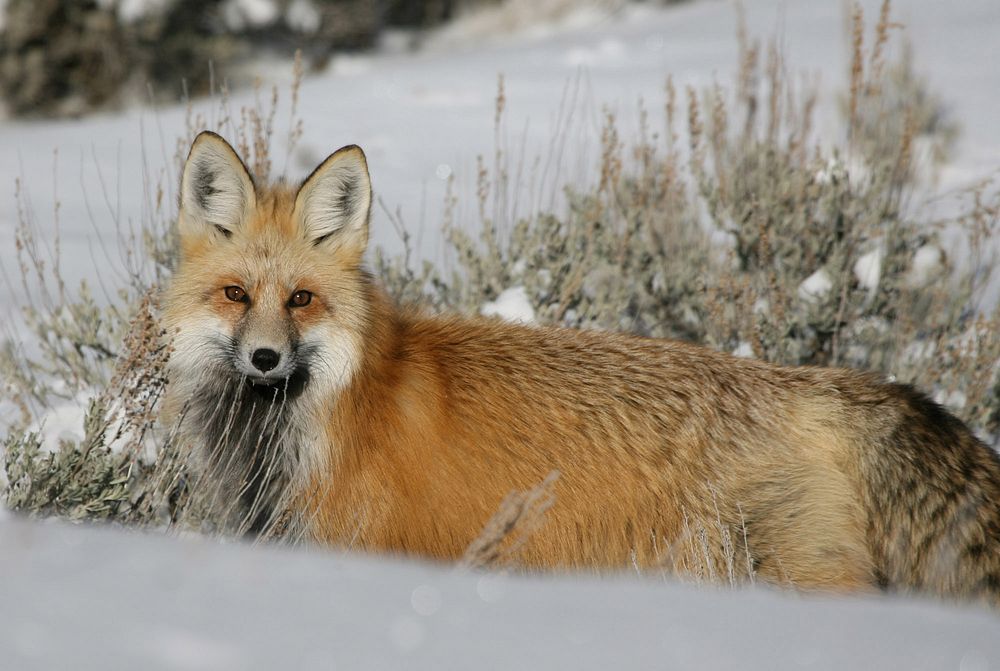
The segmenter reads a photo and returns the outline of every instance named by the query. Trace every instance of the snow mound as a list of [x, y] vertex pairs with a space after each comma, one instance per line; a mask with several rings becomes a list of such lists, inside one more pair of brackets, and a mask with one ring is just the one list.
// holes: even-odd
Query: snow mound
[[429, 45], [435, 47], [445, 47], [480, 43], [484, 40], [496, 42], [498, 37], [509, 37], [524, 36], [537, 39], [565, 32], [594, 26], [606, 21], [616, 12], [622, 10], [626, 3], [622, 0], [505, 0], [495, 5], [480, 7], [466, 13], [440, 29], [430, 40]]
[[952, 390], [938, 389], [933, 396], [933, 400], [953, 412], [959, 412], [964, 408], [967, 403], [967, 397], [965, 393], [960, 390]]
[[821, 301], [829, 292], [833, 286], [832, 280], [825, 269], [820, 269], [815, 272], [800, 284], [797, 292], [800, 299], [813, 303]]
[[854, 274], [859, 284], [870, 292], [875, 292], [878, 288], [881, 276], [881, 269], [884, 256], [884, 250], [881, 246], [877, 246], [876, 248], [863, 255], [856, 260], [853, 269]]
[[5, 669], [138, 669], [412, 669], [736, 669], [981, 669], [1000, 665], [1000, 639], [996, 614], [926, 602], [887, 598], [833, 598], [760, 589], [724, 591], [635, 576], [596, 577], [579, 575], [527, 576], [466, 572], [443, 566], [297, 548], [257, 547], [146, 535], [120, 530], [14, 518], [0, 521], [0, 600], [13, 607], [0, 608], [0, 641]]
[[84, 422], [91, 394], [80, 393], [73, 398], [51, 408], [29, 427], [29, 431], [37, 433], [40, 439], [42, 449], [51, 452], [57, 452], [61, 441], [79, 442], [84, 439]]
[[907, 286], [917, 289], [925, 288], [940, 278], [946, 270], [946, 264], [944, 252], [935, 244], [925, 244], [915, 252], [911, 267], [907, 275]]
[[[115, 8], [119, 18], [122, 22], [127, 24], [136, 22], [144, 18], [160, 14], [172, 4], [172, 0], [118, 0], [114, 3], [109, 3], [111, 7]], [[0, 0], [0, 11], [2, 11], [3, 0]]]
[[226, 25], [231, 31], [239, 31], [249, 28], [260, 28], [274, 23], [279, 15], [279, 10], [274, 0], [228, 0], [223, 7], [223, 14]]
[[292, 0], [285, 13], [285, 20], [289, 27], [297, 31], [305, 33], [314, 33], [320, 28], [321, 22], [321, 17], [319, 12], [311, 0]]
[[483, 305], [480, 312], [483, 316], [495, 316], [507, 321], [517, 323], [532, 324], [536, 323], [534, 310], [523, 285], [504, 290], [495, 301], [488, 302]]

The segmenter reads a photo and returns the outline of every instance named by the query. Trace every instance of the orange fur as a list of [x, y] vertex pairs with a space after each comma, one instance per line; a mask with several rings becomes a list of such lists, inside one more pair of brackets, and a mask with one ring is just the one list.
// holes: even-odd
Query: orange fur
[[[510, 491], [530, 488], [556, 470], [555, 503], [517, 557], [525, 567], [597, 569], [677, 565], [677, 554], [707, 529], [729, 534], [738, 559], [728, 569], [808, 589], [871, 589], [877, 586], [971, 595], [1000, 593], [1000, 566], [965, 559], [997, 552], [1000, 461], [953, 418], [909, 390], [863, 373], [841, 370], [779, 367], [686, 344], [611, 333], [513, 325], [493, 319], [435, 316], [397, 308], [360, 268], [367, 237], [367, 174], [359, 149], [335, 153], [301, 188], [253, 186], [252, 206], [217, 230], [193, 222], [213, 212], [215, 153], [190, 180], [189, 197], [203, 200], [204, 214], [182, 202], [182, 258], [166, 313], [182, 344], [174, 406], [206, 403], [194, 381], [198, 347], [219, 338], [261, 338], [294, 354], [305, 343], [320, 343], [302, 396], [284, 398], [295, 432], [296, 465], [282, 483], [308, 521], [308, 534], [319, 543], [450, 560], [460, 558]], [[941, 535], [971, 489], [979, 492], [950, 573], [935, 576], [918, 568], [941, 561], [917, 559]], [[721, 570], [728, 561], [718, 539], [700, 542], [701, 559]], [[309, 229], [303, 212], [321, 202], [334, 204], [347, 224], [315, 212]], [[313, 292], [314, 302], [302, 310], [285, 306], [288, 294], [301, 288]], [[221, 289], [231, 284], [243, 286], [253, 298], [248, 304], [226, 302]], [[918, 527], [925, 540], [895, 531], [908, 525]], [[204, 136], [197, 141], [188, 165], [201, 159], [197, 142], [221, 142]], [[220, 169], [242, 170], [234, 153]], [[213, 429], [208, 418], [192, 432]], [[308, 188], [312, 205], [299, 197]]]

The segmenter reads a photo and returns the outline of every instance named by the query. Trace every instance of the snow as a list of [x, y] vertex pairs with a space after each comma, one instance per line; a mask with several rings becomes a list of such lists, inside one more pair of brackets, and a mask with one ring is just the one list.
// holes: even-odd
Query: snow
[[860, 285], [870, 292], [875, 292], [878, 288], [881, 275], [881, 268], [884, 256], [884, 248], [880, 245], [874, 249], [864, 254], [857, 259], [854, 265], [853, 270], [855, 277]]
[[723, 591], [625, 575], [615, 577], [486, 575], [411, 561], [213, 542], [203, 539], [169, 539], [116, 529], [38, 523], [16, 518], [0, 521], [0, 601], [0, 635], [6, 668], [23, 670], [61, 668], [110, 671], [132, 669], [405, 669], [472, 668], [519, 669], [833, 669], [876, 668], [917, 670], [998, 668], [1000, 653], [996, 614], [919, 601], [884, 598], [841, 599], [802, 594], [793, 597], [766, 589]]
[[[829, 184], [835, 181], [847, 181], [854, 184], [864, 184], [870, 176], [872, 170], [859, 156], [851, 156], [846, 162], [836, 157], [829, 158], [825, 166], [815, 173], [815, 180], [821, 184]], [[919, 160], [915, 158], [915, 163]]]
[[229, 0], [223, 6], [223, 15], [227, 28], [232, 31], [240, 31], [246, 28], [260, 28], [274, 23], [279, 15], [279, 9], [274, 0]]
[[29, 430], [39, 434], [42, 449], [51, 452], [58, 451], [61, 441], [67, 441], [78, 443], [84, 439], [84, 420], [91, 394], [80, 394], [74, 397], [49, 409]]
[[611, 67], [627, 59], [627, 48], [622, 42], [612, 39], [606, 39], [592, 47], [579, 47], [568, 50], [563, 57], [563, 62], [569, 66], [580, 66], [589, 68], [602, 67]]
[[507, 289], [500, 293], [496, 300], [485, 303], [481, 308], [480, 313], [485, 316], [495, 316], [507, 321], [518, 323], [531, 324], [535, 323], [535, 313], [524, 286], [518, 286]]
[[624, 0], [504, 0], [493, 6], [487, 5], [466, 13], [436, 32], [428, 41], [428, 47], [438, 49], [486, 42], [501, 42], [512, 37], [527, 38], [537, 40], [549, 38], [557, 34], [601, 25], [609, 21], [614, 14], [621, 11], [625, 5]]
[[812, 274], [801, 283], [798, 289], [798, 294], [799, 298], [807, 302], [819, 302], [827, 295], [832, 288], [833, 282], [828, 273], [825, 269], [819, 269]]
[[937, 350], [937, 344], [932, 340], [926, 341], [915, 341], [908, 344], [904, 347], [901, 359], [902, 363], [909, 366], [925, 365], [935, 353]]
[[953, 412], [958, 412], [962, 410], [967, 402], [966, 394], [960, 390], [950, 390], [938, 389], [933, 396], [933, 400], [937, 403], [947, 408]]
[[[625, 576], [613, 579], [483, 576], [401, 561], [143, 536], [118, 530], [71, 527], [0, 519], [0, 600], [0, 636], [10, 668], [516, 668], [999, 668], [997, 616], [938, 604], [883, 598], [828, 599], [763, 590], [723, 592]], [[477, 221], [476, 156], [491, 164], [498, 136], [513, 185], [501, 226], [535, 210], [560, 206], [561, 185], [595, 179], [602, 107], [616, 113], [626, 140], [637, 129], [637, 99], [656, 110], [669, 72], [678, 90], [729, 82], [736, 71], [735, 14], [731, 3], [708, 0], [664, 8], [552, 2], [505, 3], [505, 12], [534, 12], [532, 20], [468, 17], [428, 40], [425, 49], [336, 57], [327, 72], [306, 78], [299, 95], [306, 136], [291, 154], [279, 129], [274, 170], [299, 180], [339, 145], [358, 142], [366, 151], [377, 195], [391, 213], [398, 207], [423, 259], [446, 260], [441, 227], [449, 185], [458, 198], [453, 221], [466, 227]], [[127, 279], [115, 245], [117, 236], [150, 215], [157, 175], [164, 175], [164, 202], [176, 202], [174, 139], [184, 131], [186, 111], [181, 105], [155, 109], [137, 107], [80, 120], [45, 122], [6, 120], [0, 125], [0, 272], [0, 310], [7, 316], [23, 301], [14, 256], [15, 179], [21, 179], [24, 204], [40, 231], [52, 230], [56, 201], [65, 278], [70, 287], [84, 277], [106, 298]], [[915, 46], [917, 64], [963, 124], [953, 160], [943, 167], [933, 210], [953, 206], [951, 191], [996, 172], [1000, 135], [996, 122], [1000, 74], [994, 54], [1000, 7], [996, 0], [906, 0], [893, 8]], [[768, 36], [779, 26], [782, 48], [793, 68], [821, 73], [824, 86], [816, 127], [823, 138], [838, 138], [836, 89], [842, 91], [849, 47], [843, 32], [842, 3], [759, 0], [746, 4], [750, 34]], [[82, 398], [54, 409], [41, 425], [49, 442], [65, 431], [82, 431]], [[508, 319], [534, 318], [524, 286], [513, 286], [483, 309]], [[263, 0], [229, 0], [233, 20], [263, 22], [277, 18], [277, 4]], [[401, 245], [382, 207], [372, 219], [372, 242], [395, 254]], [[922, 282], [944, 261], [939, 249], [927, 246], [914, 254], [913, 277]], [[863, 179], [867, 167], [850, 160], [830, 164], [816, 179]], [[804, 300], [817, 300], [833, 287], [829, 274], [820, 269], [799, 288]], [[505, 75], [505, 120], [494, 134], [496, 79]], [[259, 64], [264, 76], [277, 71], [286, 99], [290, 63]], [[217, 120], [218, 100], [195, 101], [193, 111]], [[232, 93], [232, 110], [253, 102], [251, 91]], [[876, 17], [880, 0], [864, 0], [866, 17]], [[2, 328], [20, 339], [12, 318]]]
[[[41, 450], [52, 452], [58, 451], [63, 441], [79, 445], [85, 439], [84, 424], [90, 402], [98, 392], [92, 388], [78, 393], [71, 398], [53, 405], [28, 427], [28, 431], [39, 435]], [[134, 449], [136, 444], [135, 428], [125, 421], [125, 409], [121, 407], [118, 399], [112, 398], [106, 416], [107, 423], [104, 428], [107, 447], [113, 452], [119, 452], [127, 448]], [[143, 443], [142, 457], [151, 462], [155, 457], [155, 444], [150, 434]]]
[[160, 13], [172, 3], [172, 0], [117, 0], [113, 4], [121, 20], [126, 23], [131, 23], [146, 17]]
[[285, 15], [285, 22], [294, 30], [306, 33], [313, 33], [319, 29], [321, 22], [321, 17], [319, 12], [311, 0], [292, 0], [287, 9]]
[[941, 278], [946, 269], [944, 252], [935, 244], [925, 244], [916, 250], [906, 279], [907, 285], [913, 288], [924, 288]]
[[841, 162], [834, 158], [830, 158], [824, 167], [817, 171], [814, 177], [817, 182], [824, 185], [828, 185], [837, 179], [839, 179], [846, 175], [846, 171]]

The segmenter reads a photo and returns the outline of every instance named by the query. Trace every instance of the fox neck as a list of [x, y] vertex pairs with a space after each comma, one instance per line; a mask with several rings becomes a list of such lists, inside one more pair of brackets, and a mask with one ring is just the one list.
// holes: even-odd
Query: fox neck
[[[369, 274], [362, 272], [363, 319], [354, 325], [355, 330], [345, 331], [327, 343], [323, 363], [316, 366], [301, 394], [281, 404], [276, 418], [269, 422], [261, 413], [265, 406], [255, 407], [257, 427], [274, 443], [274, 454], [280, 454], [280, 468], [267, 477], [258, 478], [257, 487], [264, 489], [264, 498], [278, 503], [281, 507], [305, 510], [298, 502], [308, 495], [317, 477], [335, 483], [339, 464], [343, 461], [345, 451], [352, 450], [350, 438], [341, 432], [342, 424], [337, 419], [344, 407], [364, 407], [373, 395], [383, 398], [390, 395], [400, 349], [405, 348], [406, 334], [401, 315], [394, 302]], [[371, 422], [381, 421], [374, 413], [365, 413]]]
[[197, 393], [205, 398], [193, 398], [184, 421], [199, 432], [198, 440], [204, 451], [206, 466], [204, 477], [214, 484], [217, 504], [225, 508], [226, 516], [235, 529], [256, 535], [268, 529], [286, 505], [284, 500], [295, 474], [301, 467], [303, 447], [307, 440], [296, 401], [288, 399], [283, 391], [274, 391], [272, 398], [259, 394], [247, 384], [227, 380], [219, 384], [202, 387]]

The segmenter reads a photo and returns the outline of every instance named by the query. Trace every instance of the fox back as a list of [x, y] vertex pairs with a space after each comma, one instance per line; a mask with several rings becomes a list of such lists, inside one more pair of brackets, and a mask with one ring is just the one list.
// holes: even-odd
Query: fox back
[[1000, 601], [1000, 460], [961, 423], [913, 389], [850, 370], [780, 367], [681, 343], [617, 334], [513, 325], [489, 319], [426, 315], [396, 307], [363, 269], [372, 192], [364, 154], [352, 145], [332, 154], [298, 187], [256, 185], [235, 152], [219, 137], [205, 132], [195, 140], [181, 180], [181, 262], [170, 290], [166, 322], [175, 333], [169, 406], [187, 440], [198, 445], [207, 478], [218, 485], [219, 498], [252, 533], [269, 528], [286, 508], [294, 512], [308, 538], [330, 545], [451, 560], [460, 559], [508, 494], [550, 482], [554, 501], [540, 525], [511, 551], [523, 567], [607, 570], [630, 566], [678, 568], [820, 589], [899, 589]]

